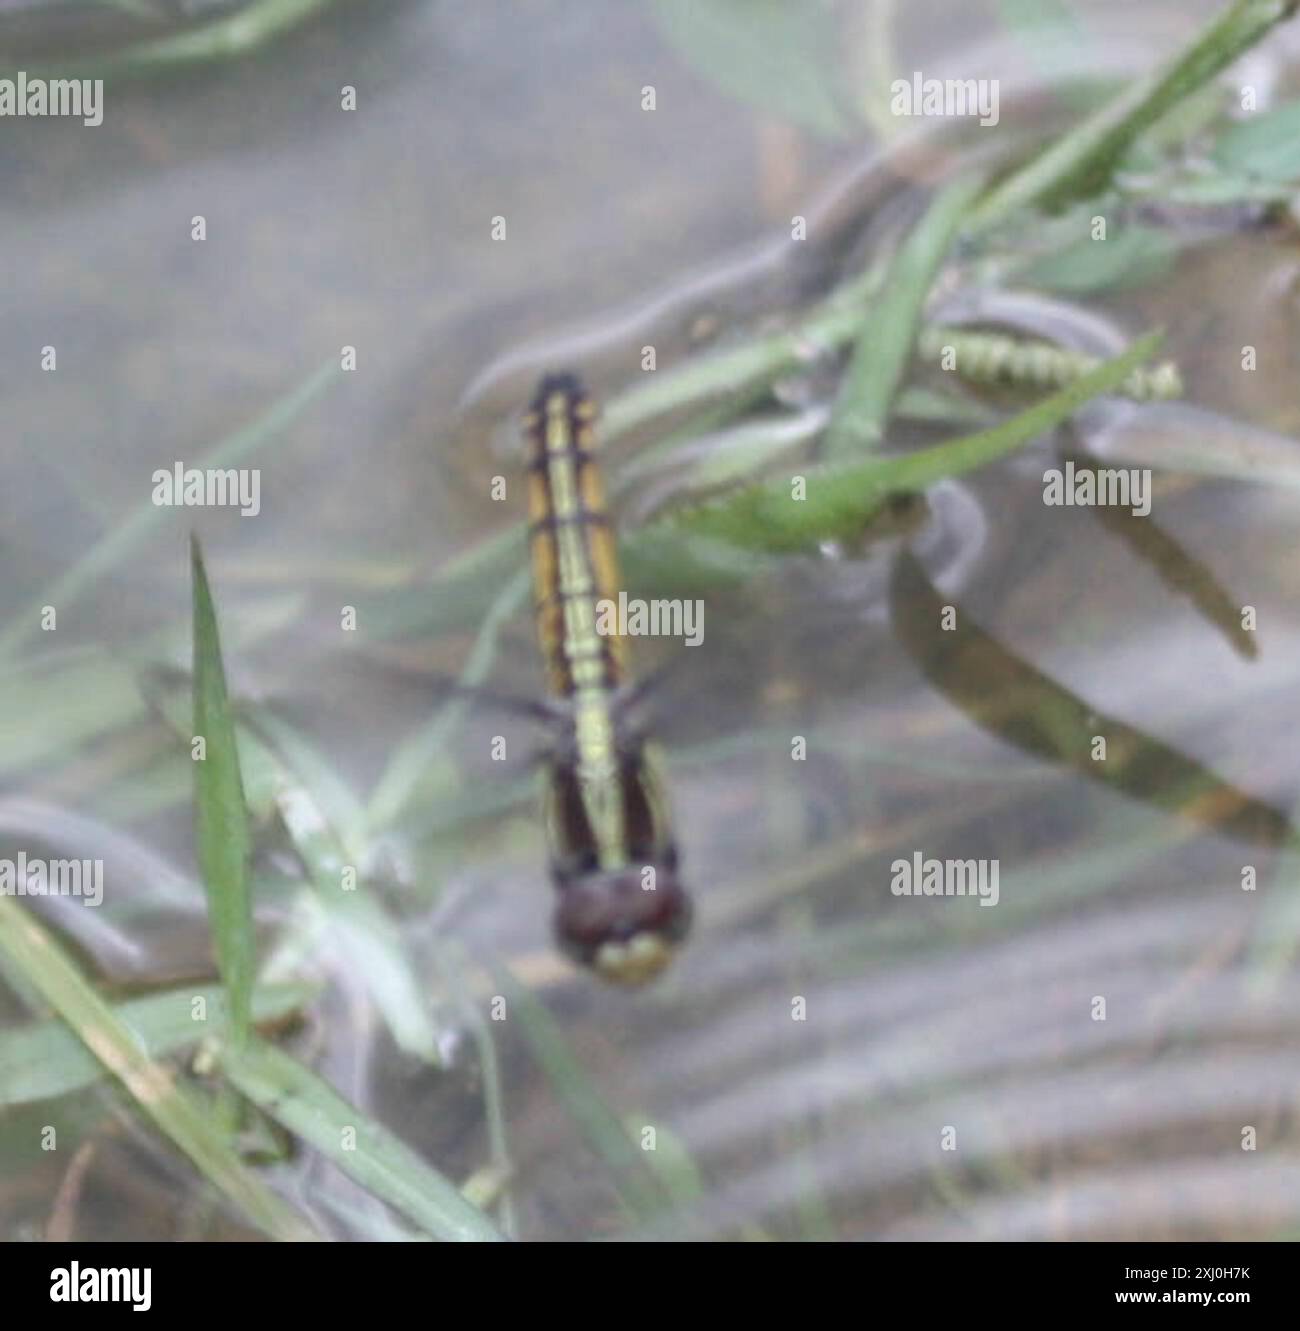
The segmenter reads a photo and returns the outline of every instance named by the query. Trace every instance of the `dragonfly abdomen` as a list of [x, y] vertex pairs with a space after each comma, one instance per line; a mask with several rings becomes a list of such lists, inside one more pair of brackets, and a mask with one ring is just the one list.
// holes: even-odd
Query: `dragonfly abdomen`
[[551, 376], [543, 380], [525, 422], [529, 447], [529, 491], [530, 545], [539, 640], [553, 693], [568, 697], [580, 689], [615, 690], [625, 671], [623, 640], [615, 633], [598, 633], [599, 602], [617, 600], [620, 578], [616, 548], [609, 520], [600, 470], [595, 454], [595, 407], [572, 376]]

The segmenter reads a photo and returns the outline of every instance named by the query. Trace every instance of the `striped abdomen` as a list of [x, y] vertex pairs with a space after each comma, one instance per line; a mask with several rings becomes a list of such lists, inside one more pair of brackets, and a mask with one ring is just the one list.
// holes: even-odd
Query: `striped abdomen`
[[616, 549], [606, 510], [600, 471], [595, 455], [595, 407], [572, 376], [551, 376], [543, 380], [525, 422], [528, 441], [530, 540], [538, 634], [552, 692], [568, 697], [581, 687], [615, 688], [622, 681], [625, 665], [623, 642], [617, 635], [597, 633], [597, 602], [603, 599], [617, 601], [619, 578]]

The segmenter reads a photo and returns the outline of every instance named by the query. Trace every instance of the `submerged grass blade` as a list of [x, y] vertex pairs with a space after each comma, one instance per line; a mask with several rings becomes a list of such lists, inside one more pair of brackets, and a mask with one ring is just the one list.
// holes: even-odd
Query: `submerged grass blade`
[[250, 1001], [255, 964], [255, 951], [249, 873], [251, 838], [234, 728], [228, 702], [216, 617], [197, 539], [191, 538], [194, 634], [193, 655], [193, 736], [203, 741], [204, 755], [195, 762], [195, 839], [199, 865], [208, 898], [210, 921], [220, 973], [228, 994], [233, 1038], [239, 1043], [247, 1037], [250, 1025]]
[[109, 77], [118, 79], [149, 74], [163, 74], [185, 68], [237, 60], [274, 41], [331, 5], [334, 0], [256, 0], [251, 4], [200, 27], [132, 45], [74, 62], [66, 62], [44, 72], [58, 78]]
[[1162, 333], [1154, 332], [1135, 342], [1125, 353], [1105, 363], [1076, 382], [997, 427], [894, 459], [877, 459], [811, 472], [806, 476], [806, 498], [795, 500], [789, 480], [750, 487], [724, 500], [674, 515], [664, 521], [676, 528], [760, 550], [791, 552], [806, 549], [820, 541], [856, 535], [891, 494], [921, 492], [936, 481], [968, 472], [1034, 440], [1063, 421], [1091, 398], [1115, 390], [1160, 344]]
[[[1241, 600], [1231, 595], [1221, 584], [1209, 564], [1196, 558], [1147, 513], [1141, 516], [1113, 505], [1093, 505], [1086, 511], [1105, 529], [1118, 537], [1137, 558], [1150, 566], [1171, 593], [1185, 595], [1202, 618], [1219, 632], [1238, 655], [1253, 660], [1258, 654], [1256, 635], [1242, 627]], [[1071, 457], [1077, 473], [1096, 470], [1095, 465], [1084, 457]]]
[[120, 1080], [141, 1111], [190, 1159], [207, 1179], [268, 1235], [288, 1241], [317, 1238], [311, 1229], [244, 1166], [198, 1100], [140, 1047], [138, 1036], [96, 992], [45, 926], [12, 898], [0, 895], [0, 948], [22, 976], [58, 1014], [99, 1062]]
[[240, 1050], [230, 1049], [223, 1054], [222, 1067], [231, 1082], [263, 1111], [316, 1148], [338, 1168], [435, 1237], [461, 1241], [495, 1241], [503, 1237], [489, 1219], [460, 1193], [453, 1183], [432, 1168], [388, 1130], [341, 1097], [316, 1074], [273, 1046], [256, 1040]]
[[[433, 1063], [438, 1061], [437, 1041], [422, 988], [400, 931], [364, 878], [355, 879], [356, 867], [363, 859], [365, 831], [362, 807], [340, 774], [293, 728], [266, 708], [252, 710], [236, 731], [246, 766], [264, 772], [272, 804], [302, 861], [331, 935], [352, 974], [370, 995], [398, 1046], [406, 1053]], [[296, 950], [296, 943], [282, 938], [281, 947], [291, 954]], [[345, 887], [344, 868], [352, 868], [354, 880]], [[274, 963], [268, 959], [262, 978]]]
[[1300, 99], [1294, 99], [1232, 125], [1219, 136], [1213, 151], [1214, 158], [1224, 172], [1238, 176], [1242, 175], [1291, 187], [1300, 175]]
[[876, 449], [882, 440], [890, 406], [902, 380], [914, 346], [924, 304], [937, 271], [983, 182], [979, 176], [955, 180], [934, 198], [926, 214], [896, 256], [879, 301], [866, 313], [833, 412], [825, 443], [827, 461], [840, 462]]
[[[943, 611], [953, 598], [934, 587], [920, 562], [906, 549], [897, 558], [891, 580], [890, 603], [894, 636], [932, 685], [983, 729], [1021, 750], [1050, 763], [1071, 769], [1092, 782], [1254, 845], [1275, 847], [1287, 844], [1296, 837], [1287, 813], [1225, 780], [1204, 764], [1071, 692], [984, 632], [959, 604], [955, 608], [956, 628], [940, 629]], [[1111, 754], [1106, 762], [1094, 761], [1092, 746], [1097, 735], [1105, 736]]]
[[671, 1198], [660, 1177], [650, 1171], [644, 1155], [631, 1140], [623, 1123], [597, 1091], [555, 1020], [541, 1003], [502, 967], [495, 967], [493, 973], [510, 1011], [519, 1019], [524, 1034], [555, 1093], [586, 1140], [609, 1167], [620, 1198], [641, 1223], [665, 1212]]
[[[467, 705], [462, 697], [453, 697], [441, 707], [429, 722], [399, 746], [380, 778], [369, 803], [366, 816], [367, 828], [372, 833], [387, 829], [402, 816], [421, 777], [445, 743], [446, 737]], [[478, 636], [468, 661], [458, 680], [458, 685], [465, 689], [483, 684], [497, 653], [497, 639], [500, 628], [523, 604], [530, 584], [528, 574], [516, 572], [499, 592], [482, 622]]]
[[[13, 618], [9, 627], [0, 636], [0, 659], [16, 651], [38, 630], [44, 605], [51, 605], [61, 612], [169, 518], [172, 510], [143, 499], [138, 507], [89, 550], [72, 568], [56, 579]], [[260, 418], [221, 442], [204, 457], [201, 466], [227, 468], [255, 453], [285, 427], [331, 383], [338, 372], [338, 360], [331, 359], [270, 407]]]
[[452, 942], [437, 949], [437, 966], [443, 977], [446, 989], [462, 1019], [466, 1023], [478, 1050], [483, 1090], [483, 1101], [491, 1163], [486, 1173], [497, 1181], [500, 1197], [498, 1214], [506, 1236], [517, 1238], [517, 1221], [511, 1183], [513, 1171], [510, 1156], [501, 1064], [492, 1023], [485, 1018], [479, 1004], [474, 1001], [465, 965], [466, 955], [462, 947]]
[[[53, 1098], [89, 1087], [106, 1075], [105, 1068], [71, 1030], [60, 1021], [43, 1021], [0, 1032], [0, 1107]], [[166, 1057], [209, 1037], [222, 1038], [228, 1033], [229, 1023], [224, 991], [214, 986], [186, 986], [126, 1001], [112, 1008], [118, 1023], [133, 1032], [146, 1055], [152, 1058]], [[254, 1021], [275, 1021], [299, 1010], [315, 990], [305, 983], [258, 987], [253, 996]], [[201, 1000], [207, 1015], [205, 1021], [195, 1021], [194, 1001]]]

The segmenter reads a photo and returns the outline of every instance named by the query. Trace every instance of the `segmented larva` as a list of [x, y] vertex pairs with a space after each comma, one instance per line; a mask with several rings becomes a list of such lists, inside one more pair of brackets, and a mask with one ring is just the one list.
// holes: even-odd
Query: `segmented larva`
[[[1054, 389], [1064, 388], [1095, 369], [1103, 362], [1097, 358], [1040, 341], [1021, 340], [998, 334], [968, 331], [943, 325], [924, 327], [917, 344], [922, 360], [939, 361], [972, 382]], [[1131, 372], [1117, 391], [1137, 401], [1161, 401], [1181, 397], [1184, 388], [1177, 365], [1170, 361]]]

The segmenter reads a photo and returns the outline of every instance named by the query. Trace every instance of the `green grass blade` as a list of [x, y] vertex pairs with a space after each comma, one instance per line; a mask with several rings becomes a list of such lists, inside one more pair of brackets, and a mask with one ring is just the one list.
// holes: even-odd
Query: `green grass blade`
[[496, 1241], [503, 1237], [487, 1216], [471, 1204], [448, 1179], [439, 1174], [389, 1131], [340, 1096], [309, 1069], [275, 1047], [255, 1039], [242, 1049], [224, 1052], [221, 1065], [232, 1083], [263, 1111], [320, 1151], [338, 1168], [435, 1237], [461, 1241]]
[[[413, 1056], [437, 1063], [437, 1042], [423, 989], [401, 934], [364, 877], [345, 890], [342, 873], [345, 865], [358, 866], [364, 858], [364, 825], [358, 800], [320, 752], [268, 708], [244, 708], [235, 729], [246, 804], [255, 820], [278, 815], [305, 868], [320, 912], [320, 929], [311, 931], [312, 946], [337, 945], [351, 975], [369, 992], [399, 1047]], [[278, 939], [277, 950], [262, 963], [262, 979], [290, 974], [308, 937], [292, 931]], [[159, 690], [154, 706], [188, 743], [192, 721], [188, 698]]]
[[[106, 1075], [105, 1068], [62, 1022], [50, 1020], [0, 1032], [0, 1108], [52, 1098], [87, 1088]], [[166, 1057], [209, 1037], [222, 1038], [230, 1031], [224, 991], [214, 986], [198, 987], [190, 985], [125, 1001], [112, 1009], [117, 1022], [134, 1033], [144, 1052], [152, 1058]], [[313, 987], [301, 983], [260, 987], [253, 994], [253, 1018], [259, 1022], [279, 1019], [297, 1011], [313, 993]], [[202, 1000], [207, 1016], [202, 1022], [194, 1018], [194, 1000]]]
[[221, 976], [229, 997], [232, 1035], [237, 1043], [246, 1039], [250, 1028], [250, 1002], [255, 964], [255, 948], [249, 875], [251, 836], [232, 717], [229, 709], [216, 617], [197, 539], [191, 538], [194, 634], [193, 659], [193, 735], [204, 739], [205, 757], [195, 763], [195, 837], [199, 866], [208, 897], [210, 921]]
[[1155, 331], [1134, 343], [1127, 351], [998, 427], [892, 459], [874, 460], [808, 473], [806, 499], [793, 500], [790, 481], [754, 486], [724, 500], [675, 515], [665, 521], [681, 529], [761, 550], [791, 552], [806, 549], [823, 540], [844, 538], [859, 532], [890, 494], [921, 492], [936, 481], [971, 471], [1045, 434], [1094, 397], [1114, 390], [1158, 348], [1163, 334]]
[[318, 1236], [243, 1165], [198, 1099], [141, 1048], [136, 1034], [95, 991], [46, 927], [12, 898], [0, 895], [0, 949], [27, 983], [43, 997], [103, 1066], [120, 1080], [141, 1111], [191, 1159], [203, 1175], [264, 1232], [279, 1239], [302, 1240]]
[[874, 265], [814, 307], [796, 317], [790, 327], [774, 333], [763, 333], [697, 358], [690, 358], [673, 368], [645, 374], [609, 402], [601, 417], [601, 433], [605, 445], [679, 412], [703, 410], [723, 399], [751, 398], [759, 388], [769, 385], [783, 374], [809, 365], [810, 348], [832, 350], [851, 340], [861, 327], [864, 312], [881, 287], [883, 272]]
[[1189, 46], [1163, 68], [1137, 82], [994, 189], [977, 208], [972, 227], [977, 232], [1037, 205], [1052, 209], [1100, 191], [1137, 137], [1266, 35], [1276, 23], [1295, 15], [1300, 0], [1238, 0], [1208, 24]]
[[832, 415], [825, 444], [827, 461], [845, 461], [876, 449], [883, 438], [888, 413], [913, 351], [924, 305], [936, 273], [983, 182], [978, 177], [958, 179], [936, 195], [926, 214], [896, 255], [879, 301], [866, 313]]

